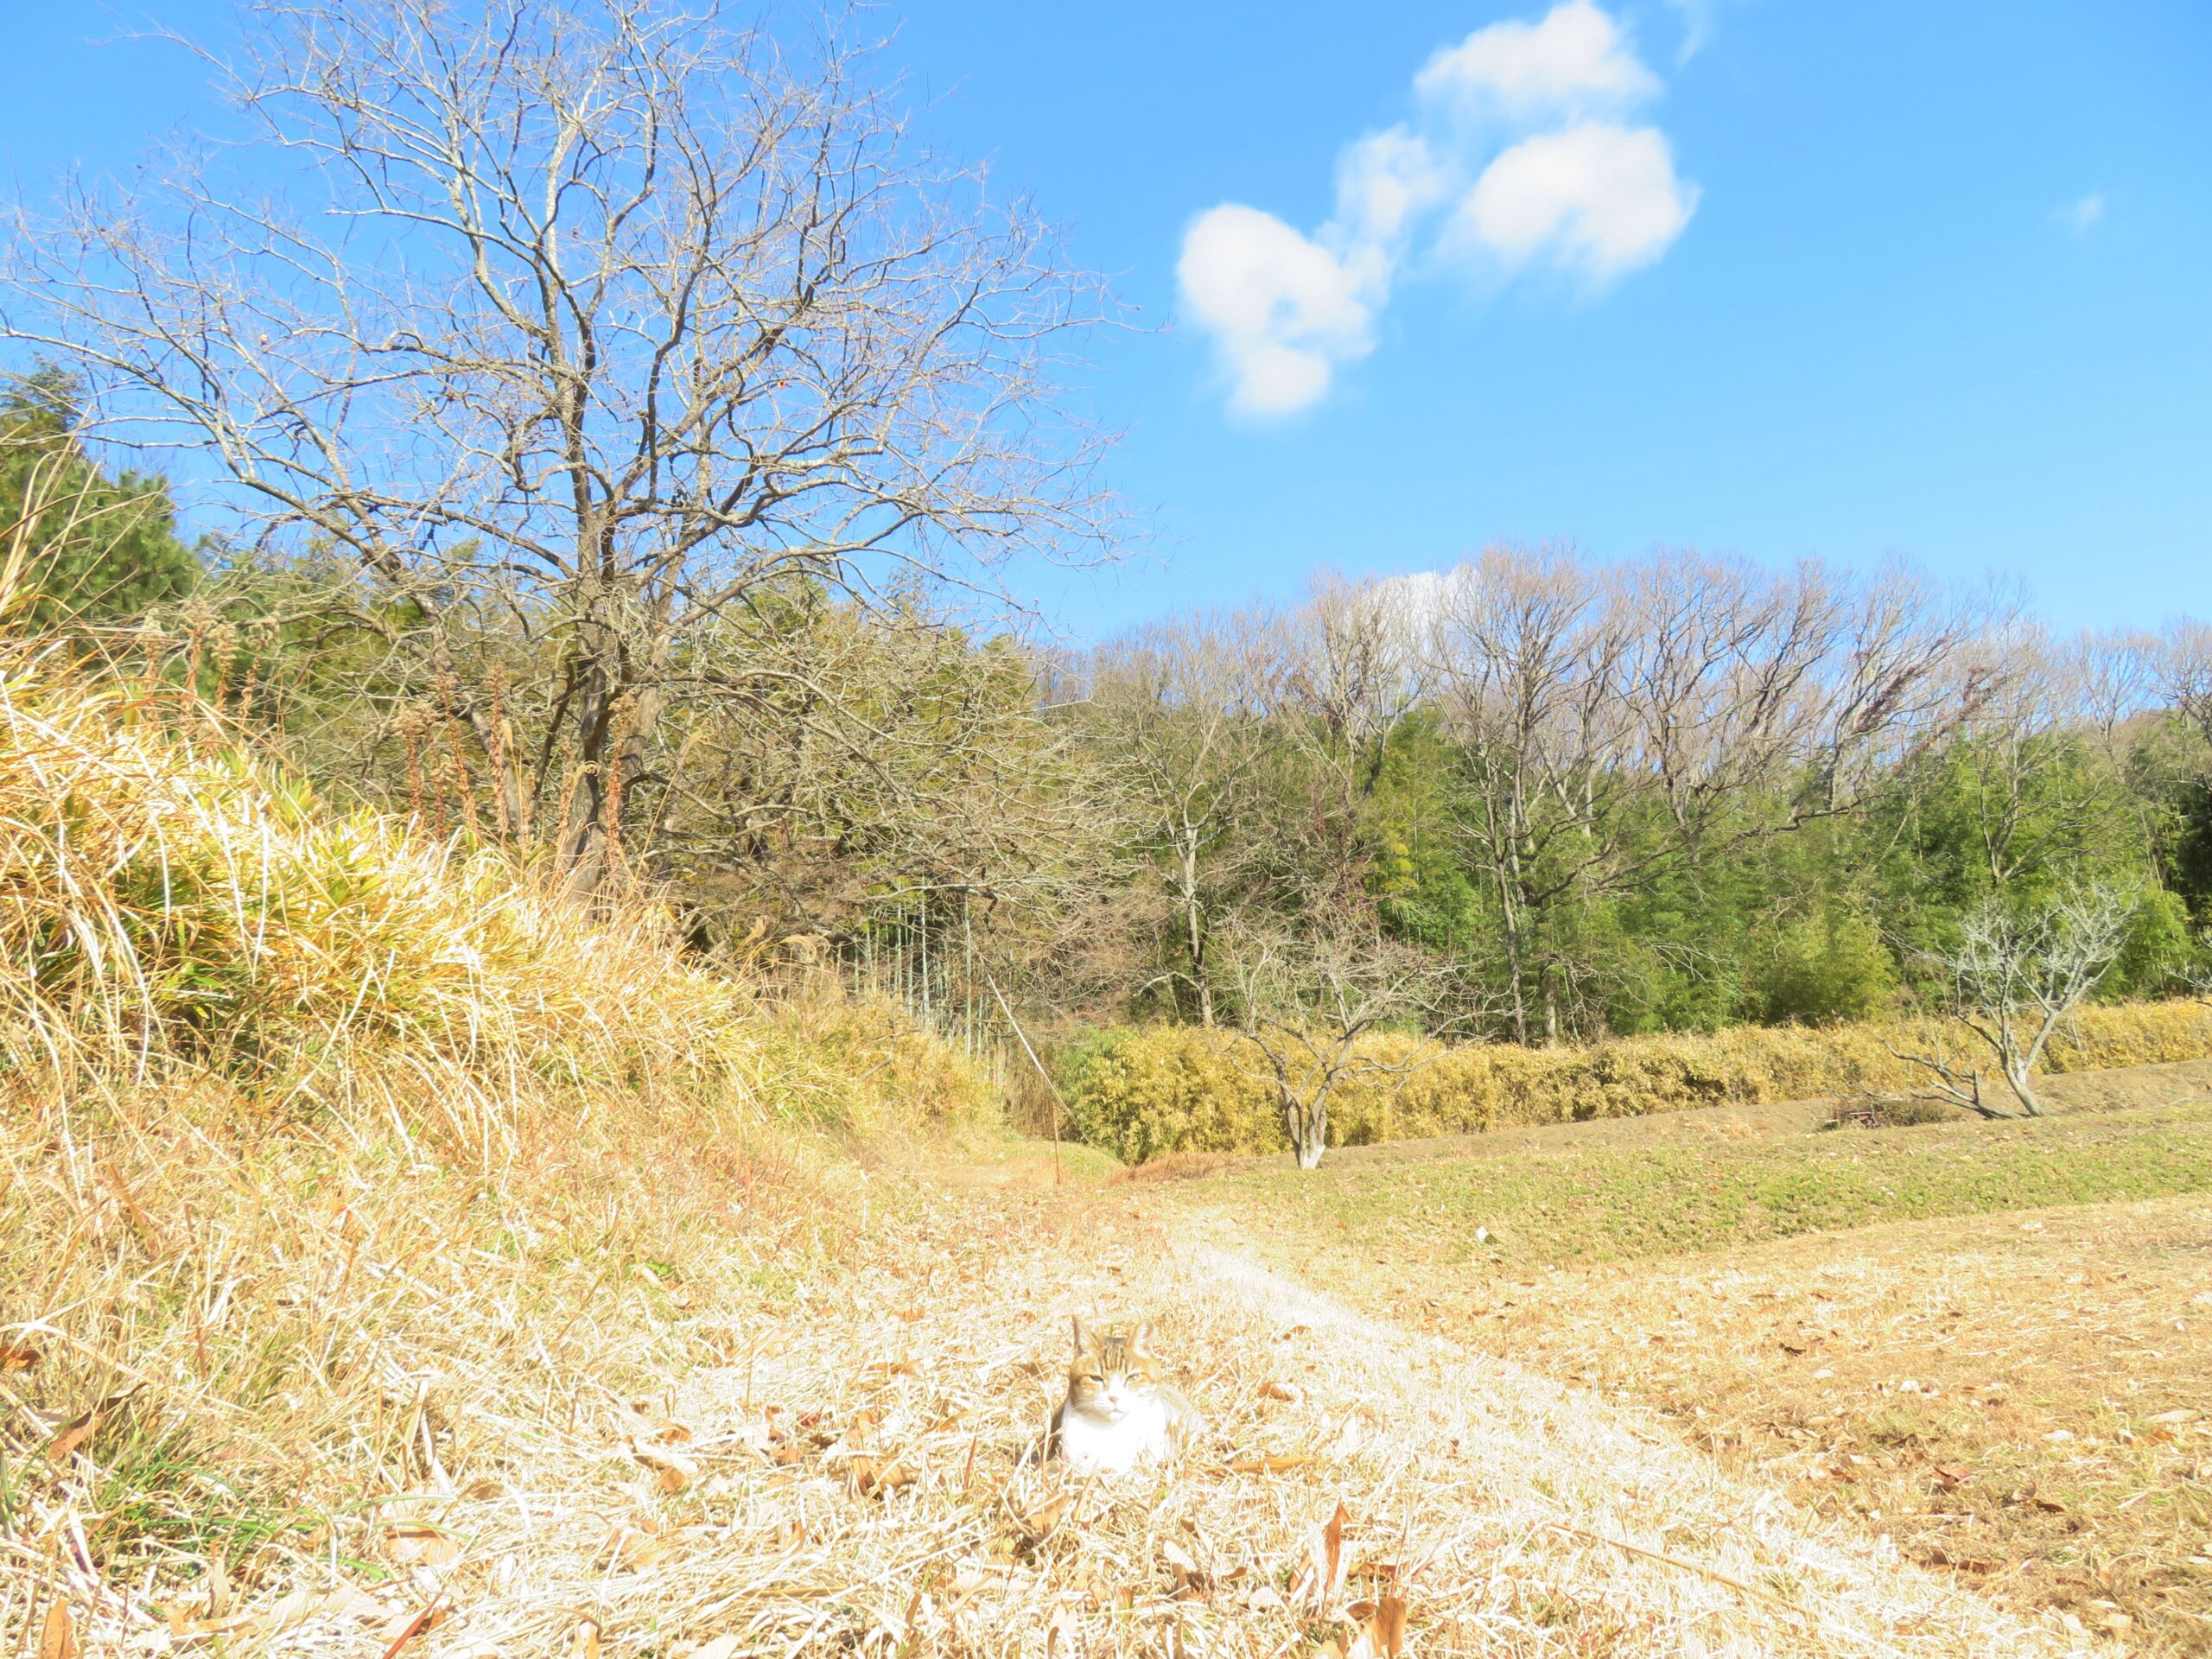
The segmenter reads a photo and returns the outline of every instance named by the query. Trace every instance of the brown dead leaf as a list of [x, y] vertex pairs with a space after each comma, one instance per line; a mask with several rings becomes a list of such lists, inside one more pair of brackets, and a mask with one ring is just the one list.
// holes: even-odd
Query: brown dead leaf
[[1936, 1483], [1946, 1490], [1955, 1490], [1973, 1479], [1973, 1471], [1962, 1465], [1937, 1465], [1933, 1471]]
[[1301, 1402], [1305, 1396], [1303, 1389], [1297, 1385], [1272, 1380], [1262, 1383], [1260, 1392], [1262, 1397], [1293, 1404]]
[[674, 1551], [674, 1542], [634, 1525], [625, 1524], [617, 1528], [612, 1535], [613, 1558], [615, 1564], [626, 1570], [642, 1573], [664, 1560]]
[[57, 1601], [49, 1606], [43, 1622], [37, 1652], [38, 1659], [75, 1659], [78, 1652], [73, 1613], [67, 1603]]
[[460, 1559], [463, 1550], [459, 1541], [439, 1527], [421, 1523], [406, 1523], [385, 1526], [382, 1530], [383, 1549], [389, 1559], [399, 1565], [438, 1567], [448, 1565]]
[[1210, 1594], [1215, 1587], [1215, 1579], [1212, 1573], [1202, 1567], [1193, 1556], [1170, 1540], [1164, 1540], [1161, 1545], [1161, 1554], [1169, 1569], [1173, 1593], [1179, 1599], [1201, 1599]]
[[42, 1351], [28, 1342], [0, 1342], [0, 1373], [12, 1373], [27, 1371], [41, 1363]]
[[695, 1483], [699, 1477], [700, 1468], [696, 1461], [682, 1454], [663, 1447], [633, 1442], [632, 1452], [635, 1460], [653, 1472], [657, 1489], [667, 1496], [680, 1493]]
[[896, 1460], [877, 1472], [868, 1495], [880, 1497], [889, 1492], [914, 1484], [918, 1479], [918, 1472], [902, 1460]]
[[1020, 1520], [1031, 1544], [1041, 1543], [1056, 1531], [1069, 1509], [1072, 1500], [1064, 1494], [1049, 1499]]
[[1269, 1474], [1281, 1473], [1312, 1465], [1316, 1460], [1313, 1454], [1305, 1452], [1270, 1454], [1260, 1457], [1232, 1459], [1226, 1465], [1231, 1472], [1254, 1474]]
[[569, 1659], [601, 1659], [601, 1637], [597, 1624], [588, 1619], [580, 1622], [574, 1634], [569, 1648]]
[[774, 1447], [770, 1455], [772, 1463], [780, 1466], [790, 1466], [804, 1461], [804, 1449], [796, 1443], [785, 1442]]
[[1394, 1595], [1385, 1595], [1379, 1599], [1376, 1612], [1369, 1624], [1369, 1634], [1384, 1659], [1401, 1659], [1405, 1651], [1408, 1605], [1404, 1598]]
[[443, 1622], [446, 1616], [440, 1601], [435, 1599], [411, 1615], [395, 1621], [386, 1628], [389, 1633], [387, 1644], [381, 1659], [395, 1659], [416, 1637]]
[[889, 1378], [898, 1376], [918, 1377], [921, 1375], [918, 1364], [911, 1357], [893, 1361], [875, 1362], [864, 1368], [863, 1375]]
[[1342, 1591], [1347, 1563], [1343, 1552], [1344, 1528], [1351, 1518], [1345, 1506], [1339, 1501], [1329, 1520], [1315, 1530], [1309, 1541], [1309, 1572], [1317, 1613], [1325, 1617], [1327, 1608]]
[[95, 1408], [64, 1422], [55, 1431], [46, 1449], [48, 1459], [56, 1464], [64, 1463], [91, 1435], [99, 1424], [99, 1409]]

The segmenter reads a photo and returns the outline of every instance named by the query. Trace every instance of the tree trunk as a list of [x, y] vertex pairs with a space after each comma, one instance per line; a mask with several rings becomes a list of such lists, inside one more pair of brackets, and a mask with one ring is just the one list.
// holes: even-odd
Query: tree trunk
[[2007, 1084], [2028, 1116], [2039, 1117], [2048, 1115], [2033, 1086], [2031, 1057], [2009, 1053], [2004, 1059], [2004, 1071]]

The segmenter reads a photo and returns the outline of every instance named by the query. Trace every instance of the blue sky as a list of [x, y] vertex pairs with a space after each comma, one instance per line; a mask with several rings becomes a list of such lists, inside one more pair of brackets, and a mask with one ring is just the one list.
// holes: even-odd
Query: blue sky
[[[1708, 0], [1604, 5], [1185, 3], [907, 0], [892, 48], [933, 143], [981, 161], [1066, 225], [1076, 257], [1109, 274], [1140, 327], [1099, 341], [1078, 401], [1127, 434], [1109, 477], [1159, 529], [1153, 555], [1109, 576], [1055, 582], [1046, 596], [1063, 626], [1084, 634], [1185, 604], [1292, 592], [1312, 565], [1395, 571], [1444, 565], [1492, 540], [1570, 539], [1608, 557], [1665, 546], [1862, 565], [1896, 554], [1948, 577], [2016, 577], [2053, 621], [2101, 627], [2212, 611], [2212, 10], [2194, 0]], [[200, 73], [167, 48], [84, 42], [147, 15], [213, 35], [228, 11], [214, 0], [151, 0], [111, 13], [86, 3], [0, 6], [0, 53], [17, 71], [0, 120], [0, 167], [34, 194], [59, 166], [122, 167], [152, 133], [203, 115]]]

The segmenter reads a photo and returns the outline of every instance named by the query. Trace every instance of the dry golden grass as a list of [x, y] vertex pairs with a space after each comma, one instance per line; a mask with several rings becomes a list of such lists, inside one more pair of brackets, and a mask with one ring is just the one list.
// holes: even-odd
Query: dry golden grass
[[[949, 1201], [878, 1176], [895, 1219], [878, 1218], [845, 1273], [797, 1283], [785, 1302], [665, 1306], [662, 1376], [650, 1382], [615, 1354], [596, 1372], [586, 1363], [534, 1414], [502, 1412], [476, 1372], [441, 1353], [385, 1410], [388, 1480], [327, 1516], [323, 1535], [266, 1547], [227, 1577], [105, 1573], [96, 1586], [60, 1552], [44, 1593], [68, 1600], [79, 1633], [138, 1652], [188, 1651], [210, 1626], [300, 1654], [376, 1654], [420, 1616], [420, 1654], [1299, 1653], [1356, 1641], [1367, 1603], [1401, 1594], [1421, 1655], [2037, 1655], [2067, 1646], [1759, 1489], [1736, 1484], [1665, 1433], [1521, 1370], [1363, 1319], [1229, 1250], [1162, 1233], [1127, 1200], [1012, 1193]], [[1212, 1421], [1202, 1452], [1167, 1477], [1083, 1482], [1022, 1460], [1052, 1402], [1071, 1312], [1154, 1316]], [[1340, 1577], [1325, 1593], [1309, 1568], [1341, 1503]], [[1273, 1473], [1238, 1467], [1272, 1454], [1291, 1465]]]
[[[1927, 1076], [1890, 1050], [1967, 1053], [1965, 1034], [1941, 1025], [1866, 1024], [1818, 1027], [1738, 1027], [1714, 1033], [1626, 1039], [1581, 1048], [1529, 1049], [1499, 1043], [1440, 1048], [1389, 1033], [1362, 1039], [1361, 1051], [1385, 1068], [1349, 1077], [1330, 1097], [1331, 1144], [1353, 1147], [1405, 1139], [1867, 1091], [1908, 1090], [1923, 1084]], [[1287, 1145], [1265, 1064], [1241, 1036], [1183, 1027], [1150, 1027], [1112, 1033], [1073, 1055], [1069, 1094], [1080, 1133], [1132, 1164], [1176, 1153], [1270, 1152]], [[2179, 1001], [2084, 1007], [2052, 1041], [2046, 1065], [2054, 1074], [2212, 1057], [2212, 1004]]]
[[[2053, 1093], [2082, 1115], [2018, 1130], [1975, 1123], [1816, 1134], [1817, 1109], [1726, 1110], [1376, 1148], [1338, 1165], [1338, 1187], [1295, 1213], [1246, 1177], [1163, 1190], [1183, 1203], [1220, 1211], [1268, 1254], [1405, 1325], [1586, 1388], [1620, 1406], [1653, 1410], [1732, 1474], [1785, 1490], [1814, 1512], [2011, 1605], [2149, 1656], [2212, 1653], [2212, 1202], [2197, 1192], [2140, 1202], [2013, 1209], [2017, 1179], [1979, 1198], [1958, 1182], [1959, 1202], [1974, 1211], [1670, 1254], [1683, 1248], [1675, 1230], [1600, 1225], [1604, 1173], [1642, 1144], [1654, 1160], [1700, 1155], [1714, 1186], [1799, 1144], [1798, 1187], [1810, 1194], [1833, 1157], [1891, 1180], [1895, 1171], [1985, 1156], [1994, 1168], [2041, 1147], [2055, 1165], [2094, 1166], [2140, 1140], [2192, 1157], [2203, 1138], [2204, 1065], [2070, 1077]], [[1509, 1166], [1520, 1179], [1557, 1160], [1586, 1187], [1580, 1215], [1532, 1210], [1529, 1236], [1456, 1252], [1421, 1210], [1440, 1192], [1441, 1160], [1472, 1157]], [[1613, 1240], [1612, 1259], [1591, 1261], [1578, 1240]], [[1369, 1187], [1396, 1202], [1365, 1205]]]
[[236, 747], [207, 710], [164, 691], [82, 673], [50, 645], [0, 644], [0, 1643], [27, 1643], [56, 1603], [143, 1611], [156, 1586], [292, 1583], [315, 1554], [340, 1548], [349, 1518], [580, 1409], [577, 1389], [665, 1375], [672, 1311], [777, 1300], [854, 1229], [830, 1165], [804, 1154], [808, 1133], [885, 1135], [980, 1117], [989, 1105], [982, 1081], [947, 1051], [873, 1009], [777, 1005], [685, 961], [652, 910], [584, 916], [493, 854], [431, 842], [370, 813], [328, 813]]

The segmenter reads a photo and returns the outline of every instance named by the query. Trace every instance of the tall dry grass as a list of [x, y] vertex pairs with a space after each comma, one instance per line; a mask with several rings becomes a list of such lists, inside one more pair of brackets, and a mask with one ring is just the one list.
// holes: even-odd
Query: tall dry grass
[[429, 839], [373, 812], [331, 810], [251, 753], [207, 709], [171, 689], [98, 672], [53, 642], [0, 643], [0, 1653], [30, 1648], [54, 1606], [129, 1630], [178, 1586], [244, 1597], [368, 1548], [392, 1503], [527, 1467], [563, 1442], [594, 1397], [718, 1358], [715, 1317], [792, 1297], [856, 1226], [847, 1177], [804, 1151], [807, 1135], [919, 1130], [989, 1110], [984, 1083], [947, 1050], [879, 1010], [773, 1002], [685, 957], [655, 909], [586, 916], [493, 852]]
[[[1742, 1027], [1542, 1050], [1502, 1044], [1444, 1047], [1388, 1033], [1363, 1039], [1361, 1051], [1376, 1067], [1350, 1077], [1331, 1096], [1331, 1143], [1343, 1146], [1516, 1126], [1920, 1087], [1926, 1075], [1891, 1051], [1971, 1053], [1967, 1034], [1935, 1021], [1914, 1027], [1868, 1022], [1820, 1027]], [[1132, 1163], [1176, 1153], [1273, 1152], [1287, 1145], [1264, 1059], [1236, 1033], [1158, 1026], [1110, 1033], [1073, 1052], [1065, 1064], [1070, 1107], [1084, 1138]], [[2045, 1063], [2056, 1073], [2212, 1057], [2212, 1006], [2191, 1001], [2084, 1007], [2053, 1039]]]

